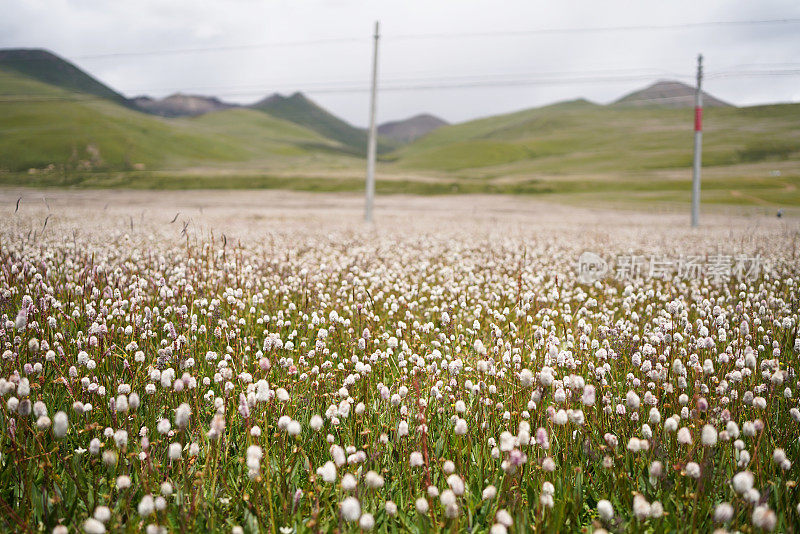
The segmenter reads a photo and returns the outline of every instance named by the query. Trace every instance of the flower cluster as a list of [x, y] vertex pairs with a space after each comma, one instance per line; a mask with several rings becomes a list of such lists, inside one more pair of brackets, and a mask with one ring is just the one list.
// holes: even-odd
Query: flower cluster
[[[36, 242], [10, 226], [3, 230], [0, 258], [0, 490], [6, 503], [3, 527], [101, 533], [129, 528], [159, 534], [180, 526], [187, 531], [404, 530], [476, 530], [503, 533], [532, 525], [544, 531], [631, 531], [790, 530], [800, 524], [797, 492], [800, 421], [798, 386], [800, 298], [796, 243], [784, 235], [765, 235], [774, 269], [752, 280], [639, 280], [629, 285], [613, 280], [580, 284], [571, 261], [589, 237], [565, 228], [547, 233], [504, 227], [494, 233], [467, 228], [321, 231], [299, 225], [234, 243], [211, 235], [179, 240], [159, 229], [78, 235], [63, 227]], [[642, 246], [671, 252], [669, 233], [638, 238], [620, 230], [604, 246]], [[710, 243], [694, 237], [689, 243], [701, 250]]]

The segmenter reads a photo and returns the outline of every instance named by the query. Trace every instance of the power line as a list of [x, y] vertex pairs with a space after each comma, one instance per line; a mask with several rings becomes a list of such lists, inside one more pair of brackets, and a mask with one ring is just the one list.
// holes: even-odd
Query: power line
[[191, 53], [199, 53], [244, 50], [277, 47], [284, 47], [337, 44], [363, 42], [363, 39], [353, 38], [330, 38], [302, 41], [293, 41], [253, 44], [232, 45], [207, 47], [142, 51], [119, 52], [74, 56], [76, 60], [98, 59], [122, 57], [173, 55]]
[[[583, 76], [546, 78], [496, 79], [489, 77], [483, 79], [460, 81], [456, 78], [452, 81], [447, 78], [439, 78], [421, 79], [419, 83], [404, 83], [384, 84], [380, 90], [390, 92], [458, 89], [489, 87], [513, 87], [545, 85], [597, 84], [652, 80], [652, 75], [609, 75], [607, 76]], [[27, 95], [0, 95], [0, 102], [45, 102], [105, 100], [104, 98], [75, 94], [70, 96], [52, 95], [31, 96]], [[786, 69], [782, 70], [725, 71], [708, 74], [708, 78], [754, 77], [765, 76], [800, 76], [800, 69]], [[369, 91], [368, 85], [353, 85], [312, 88], [303, 90], [310, 94], [361, 93]], [[229, 97], [260, 95], [273, 89], [245, 91], [223, 91], [216, 95]], [[673, 75], [674, 78], [690, 80], [691, 76]]]
[[[637, 73], [642, 77], [654, 77], [665, 76], [683, 78], [688, 76], [663, 69], [629, 68], [623, 69], [588, 70], [578, 72], [574, 71], [568, 71], [501, 73], [470, 74], [456, 76], [434, 77], [409, 77], [381, 78], [381, 84], [389, 84], [440, 81], [457, 81], [470, 82], [476, 79], [489, 79], [497, 81], [511, 77], [513, 78], [548, 77], [570, 75], [608, 75], [618, 73]], [[342, 86], [346, 87], [361, 86], [364, 80], [344, 80], [342, 81], [308, 82], [286, 81], [264, 81], [252, 84], [234, 85], [197, 86], [178, 88], [146, 88], [126, 89], [127, 93], [137, 94], [157, 92], [179, 92], [185, 94], [190, 91], [195, 91], [225, 89], [244, 89], [273, 90], [284, 88], [294, 88], [301, 87], [306, 88], [320, 87], [324, 89], [332, 89]]]
[[[403, 34], [385, 36], [387, 42], [440, 39], [444, 40], [451, 39], [491, 37], [518, 37], [540, 35], [650, 31], [680, 31], [716, 27], [759, 26], [800, 24], [800, 18], [782, 18], [780, 19], [760, 19], [698, 22], [677, 24], [610, 26], [550, 28], [542, 28], [526, 30], [471, 32]], [[140, 57], [247, 50], [277, 47], [290, 47], [316, 45], [335, 45], [359, 43], [363, 44], [367, 42], [367, 37], [336, 37], [309, 40], [212, 46], [139, 51], [124, 51], [96, 54], [77, 55], [72, 58], [78, 60], [89, 60], [126, 57]], [[29, 60], [40, 60], [45, 58], [29, 58]]]
[[[672, 79], [692, 79], [691, 75], [683, 74], [663, 69], [633, 68], [621, 68], [578, 71], [565, 71], [471, 74], [455, 76], [429, 77], [399, 77], [382, 79], [382, 85], [390, 87], [394, 87], [417, 83], [426, 84], [435, 82], [471, 84], [481, 84], [487, 81], [494, 87], [507, 82], [517, 85], [529, 83], [533, 84], [539, 81], [544, 84], [556, 82], [568, 83], [575, 79], [581, 81], [592, 75], [601, 77], [619, 74], [624, 76], [614, 77], [613, 81], [628, 81], [664, 77]], [[173, 88], [158, 87], [126, 89], [129, 94], [139, 94], [171, 92], [191, 95], [198, 91], [214, 90], [218, 96], [224, 95], [243, 96], [301, 88], [306, 92], [334, 92], [338, 91], [351, 92], [363, 90], [364, 80], [332, 80], [319, 82], [307, 81], [303, 82], [283, 80], [279, 81], [263, 81], [251, 84], [231, 85], [227, 84]], [[787, 65], [796, 68], [774, 69], [737, 69], [721, 70], [708, 74], [707, 78], [747, 77], [760, 76], [791, 76], [800, 73], [800, 64], [795, 63], [775, 64], [748, 64], [752, 67]], [[605, 78], [593, 78], [601, 83]]]
[[682, 30], [713, 27], [754, 25], [800, 24], [800, 18], [786, 18], [784, 19], [744, 20], [726, 21], [716, 21], [693, 23], [654, 25], [640, 25], [618, 26], [560, 28], [513, 31], [470, 32], [446, 34], [413, 34], [388, 36], [389, 40], [431, 39], [438, 38], [444, 39], [470, 37], [484, 37], [501, 36], [508, 37], [549, 34], [595, 33], [614, 32], [643, 31]]

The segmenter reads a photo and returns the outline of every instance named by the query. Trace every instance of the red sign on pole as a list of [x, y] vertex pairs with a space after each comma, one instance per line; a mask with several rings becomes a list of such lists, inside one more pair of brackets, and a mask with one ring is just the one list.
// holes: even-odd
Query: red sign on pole
[[695, 131], [702, 131], [702, 108], [700, 107], [696, 107], [695, 110]]

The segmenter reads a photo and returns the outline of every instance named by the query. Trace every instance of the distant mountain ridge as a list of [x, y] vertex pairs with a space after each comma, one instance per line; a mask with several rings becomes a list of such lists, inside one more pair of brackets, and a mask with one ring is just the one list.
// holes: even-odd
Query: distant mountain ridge
[[[212, 168], [264, 170], [305, 174], [309, 164], [337, 172], [361, 165], [367, 142], [367, 132], [339, 118], [299, 92], [290, 95], [272, 94], [249, 106], [231, 104], [214, 97], [178, 93], [159, 100], [142, 96], [130, 100], [56, 55], [44, 50], [0, 50], [0, 94], [4, 102], [0, 116], [0, 178], [4, 171], [37, 173], [59, 168], [62, 172]], [[384, 167], [410, 175], [419, 172], [452, 173], [453, 179], [476, 177], [502, 180], [517, 176], [631, 172], [683, 168], [691, 163], [692, 108], [695, 88], [675, 81], [660, 81], [605, 105], [577, 99], [451, 125], [429, 113], [379, 125], [379, 147]], [[707, 136], [703, 163], [707, 166], [800, 159], [800, 104], [738, 108], [704, 92], [704, 106], [716, 109], [707, 114], [714, 133]]]
[[66, 60], [47, 50], [41, 49], [0, 49], [0, 68], [21, 74], [29, 78], [74, 92], [91, 95], [112, 101], [130, 108], [135, 107], [133, 102]]
[[429, 114], [420, 114], [401, 121], [394, 121], [383, 123], [377, 127], [378, 134], [402, 143], [407, 143], [415, 140], [442, 126], [450, 124], [439, 118]]
[[137, 107], [146, 112], [167, 117], [194, 116], [201, 115], [206, 113], [239, 107], [238, 105], [223, 102], [217, 98], [198, 95], [192, 95], [176, 93], [162, 99], [155, 99], [145, 96], [136, 97], [133, 100]]
[[[647, 107], [688, 108], [694, 107], [695, 87], [677, 81], [661, 80], [647, 87], [628, 94], [615, 101], [611, 105], [620, 106]], [[732, 107], [732, 105], [717, 98], [703, 91], [703, 107]]]
[[[270, 114], [274, 117], [286, 120], [305, 127], [324, 136], [337, 141], [352, 150], [354, 154], [362, 155], [366, 152], [367, 138], [367, 131], [353, 126], [340, 118], [332, 114], [298, 91], [288, 96], [275, 93], [248, 107]], [[378, 150], [382, 152], [388, 150], [392, 146], [379, 142]]]

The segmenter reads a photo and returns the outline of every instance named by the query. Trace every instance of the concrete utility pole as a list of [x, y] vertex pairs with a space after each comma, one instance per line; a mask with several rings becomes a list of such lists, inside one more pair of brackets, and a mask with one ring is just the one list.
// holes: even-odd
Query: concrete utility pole
[[700, 187], [701, 173], [702, 149], [702, 89], [701, 89], [703, 73], [702, 60], [702, 55], [698, 55], [697, 76], [697, 80], [695, 96], [695, 126], [694, 149], [692, 197], [691, 227], [697, 227], [699, 222]]
[[366, 192], [365, 221], [371, 223], [373, 219], [373, 208], [375, 189], [375, 174], [377, 142], [376, 121], [377, 74], [378, 62], [379, 22], [375, 22], [372, 76], [369, 129], [368, 136], [367, 159]]

